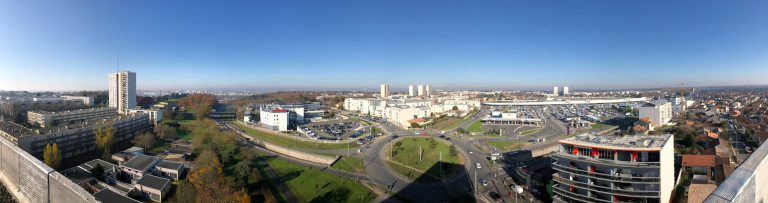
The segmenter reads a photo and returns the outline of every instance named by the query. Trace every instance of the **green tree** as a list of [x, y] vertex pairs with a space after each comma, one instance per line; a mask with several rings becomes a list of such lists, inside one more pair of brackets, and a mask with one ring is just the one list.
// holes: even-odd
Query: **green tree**
[[176, 192], [174, 196], [175, 200], [171, 202], [181, 202], [188, 203], [195, 202], [195, 195], [196, 193], [195, 188], [193, 184], [186, 181], [185, 181], [180, 184], [178, 190], [177, 188]]
[[247, 186], [247, 184], [251, 170], [248, 161], [244, 160], [242, 160], [235, 165], [234, 173], [235, 183], [235, 187], [238, 188], [243, 188]]
[[44, 163], [54, 169], [58, 169], [60, 165], [62, 159], [61, 154], [58, 148], [56, 143], [53, 143], [53, 145], [47, 144], [44, 150]]
[[104, 168], [98, 162], [89, 172], [91, 173], [92, 177], [96, 177], [97, 178], [101, 177], [104, 173]]
[[231, 147], [226, 147], [228, 148], [221, 147], [224, 149], [220, 150], [220, 154], [219, 156], [222, 163], [223, 164], [225, 165], [231, 161], [233, 156], [235, 152], [235, 148]]
[[410, 127], [411, 125], [411, 128], [420, 128], [420, 125], [418, 123], [414, 122], [415, 123], [411, 123]]
[[13, 121], [14, 119], [14, 123], [22, 125], [28, 122], [23, 118], [22, 113], [16, 113], [16, 116], [15, 114]]
[[452, 109], [453, 110], [458, 110], [458, 107], [457, 106], [453, 106]]
[[456, 157], [458, 154], [458, 152], [454, 144], [452, 144], [449, 148], [449, 156], [452, 157]]

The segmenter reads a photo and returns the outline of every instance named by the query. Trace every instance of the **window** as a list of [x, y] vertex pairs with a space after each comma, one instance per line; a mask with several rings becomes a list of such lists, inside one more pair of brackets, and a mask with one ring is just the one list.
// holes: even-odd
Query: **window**
[[613, 160], [614, 158], [614, 154], [613, 150], [611, 150], [599, 149], [598, 151], [599, 159], [606, 159]]

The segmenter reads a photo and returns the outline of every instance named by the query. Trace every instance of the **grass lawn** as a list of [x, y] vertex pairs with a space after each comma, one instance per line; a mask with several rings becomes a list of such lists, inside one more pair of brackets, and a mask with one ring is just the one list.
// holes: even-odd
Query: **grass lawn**
[[172, 145], [172, 143], [160, 138], [156, 138], [154, 144], [151, 148], [147, 150], [148, 152], [146, 153], [159, 154], [165, 151], [164, 150]]
[[440, 180], [432, 176], [427, 176], [423, 175], [423, 173], [419, 171], [413, 170], [391, 161], [388, 161], [390, 166], [394, 171], [403, 175], [407, 177], [408, 178], [415, 179], [419, 181], [440, 181]]
[[492, 146], [494, 146], [503, 151], [505, 151], [517, 149], [522, 147], [526, 145], [524, 143], [505, 141], [489, 141], [488, 143]]
[[365, 174], [365, 170], [363, 168], [363, 164], [361, 159], [354, 158], [350, 157], [345, 157], [344, 159], [352, 165], [352, 167], [354, 167], [358, 169], [363, 174]]
[[534, 133], [541, 129], [542, 128], [536, 128], [538, 129], [534, 129], [521, 132], [521, 135], [525, 135]]
[[601, 123], [598, 123], [590, 125], [592, 129], [603, 127], [608, 126], [608, 124]]
[[368, 202], [377, 197], [372, 191], [360, 183], [356, 182], [352, 179], [344, 178], [340, 178], [336, 175], [298, 165], [292, 164], [276, 158], [270, 157], [265, 157], [267, 161], [275, 170], [285, 183], [297, 197], [300, 202]]
[[433, 127], [435, 129], [441, 129], [443, 130], [452, 128], [449, 126], [457, 126], [460, 120], [459, 118], [449, 118], [451, 119], [444, 120], [440, 122], [435, 124]]
[[339, 170], [341, 170], [353, 173], [357, 173], [357, 171], [351, 166], [342, 160], [337, 160], [332, 166], [331, 164], [331, 168]]
[[481, 121], [476, 121], [476, 122], [471, 125], [470, 125], [468, 130], [471, 132], [485, 132], [481, 129], [481, 125], [484, 123]]
[[194, 125], [195, 121], [194, 116], [190, 114], [185, 114], [185, 118], [181, 120], [177, 120], [169, 118], [164, 118], [163, 117], [162, 122], [168, 124], [176, 123], [180, 126], [177, 130], [177, 139], [186, 139], [191, 140], [193, 137], [191, 133], [187, 130], [186, 131], [185, 126], [187, 126]]
[[[449, 156], [449, 145], [446, 144], [438, 140], [435, 140], [437, 144], [434, 149], [429, 149], [430, 144], [429, 140], [434, 138], [420, 137], [410, 137], [397, 142], [403, 142], [400, 146], [395, 148], [394, 155], [395, 156], [390, 159], [395, 162], [404, 164], [438, 177], [441, 177], [440, 172], [440, 166], [436, 164], [440, 163], [440, 153], [442, 153], [442, 167], [444, 178], [450, 175], [462, 167], [463, 163], [458, 156], [454, 157]], [[422, 156], [420, 161], [419, 154], [419, 146], [421, 146], [422, 152]]]
[[[308, 149], [321, 149], [328, 150], [343, 149], [347, 149], [348, 145], [347, 143], [318, 143], [306, 141], [297, 141], [293, 139], [282, 136], [271, 134], [266, 133], [261, 131], [255, 130], [236, 122], [230, 122], [250, 135], [273, 143], [292, 147]], [[361, 146], [356, 143], [349, 143], [349, 148], [356, 148]]]

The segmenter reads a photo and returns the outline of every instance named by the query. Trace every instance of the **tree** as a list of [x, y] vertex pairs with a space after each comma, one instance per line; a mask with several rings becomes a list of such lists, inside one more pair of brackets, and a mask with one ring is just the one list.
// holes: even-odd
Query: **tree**
[[14, 123], [22, 125], [26, 123], [27, 123], [24, 119], [22, 115], [21, 114], [23, 113], [16, 113], [16, 115], [14, 117]]
[[248, 161], [244, 160], [242, 160], [236, 164], [235, 167], [234, 171], [235, 187], [238, 188], [243, 188], [247, 186], [247, 184], [251, 170]]
[[147, 132], [145, 132], [135, 137], [134, 138], [132, 141], [133, 144], [140, 147], [144, 148], [145, 150], [149, 150], [154, 144], [155, 140], [155, 136], [151, 133]]
[[175, 197], [175, 201], [173, 202], [181, 202], [188, 203], [195, 202], [195, 194], [196, 194], [194, 185], [191, 183], [185, 181], [180, 184], [174, 196]]
[[244, 189], [238, 190], [225, 178], [222, 166], [214, 151], [208, 150], [204, 150], [193, 164], [196, 168], [192, 171], [191, 171], [188, 177], [189, 182], [195, 187], [195, 202], [238, 202], [251, 201]]
[[53, 143], [53, 145], [47, 144], [44, 150], [44, 163], [54, 169], [58, 169], [60, 165], [62, 157], [56, 143]]
[[411, 123], [411, 128], [420, 128], [420, 125], [419, 124], [414, 122], [415, 123]]
[[110, 150], [114, 142], [114, 134], [116, 130], [111, 123], [107, 125], [98, 127], [97, 128], [93, 130], [96, 138], [95, 143], [96, 144], [98, 148], [103, 150], [105, 154], [110, 154]]
[[219, 104], [217, 99], [215, 95], [211, 94], [193, 94], [185, 97], [179, 100], [178, 104], [185, 107], [190, 108], [196, 111], [196, 115], [198, 120], [202, 120], [203, 118], [207, 118], [210, 113], [210, 109], [215, 109]]
[[225, 165], [230, 162], [235, 151], [235, 148], [231, 147], [224, 148], [222, 147], [223, 148], [220, 152], [220, 154], [219, 156], [222, 163], [222, 164], [226, 164]]
[[156, 136], [160, 138], [167, 139], [165, 138], [174, 139], [176, 138], [176, 130], [175, 128], [171, 128], [168, 124], [163, 123], [159, 123], [157, 124], [156, 124], [153, 130]]
[[452, 109], [453, 110], [458, 110], [458, 107], [457, 106], [453, 106]]
[[456, 157], [458, 154], [458, 152], [454, 144], [452, 144], [449, 148], [449, 156], [454, 157]]
[[104, 173], [104, 168], [98, 162], [89, 172], [91, 173], [92, 177], [96, 177], [97, 178], [101, 177]]

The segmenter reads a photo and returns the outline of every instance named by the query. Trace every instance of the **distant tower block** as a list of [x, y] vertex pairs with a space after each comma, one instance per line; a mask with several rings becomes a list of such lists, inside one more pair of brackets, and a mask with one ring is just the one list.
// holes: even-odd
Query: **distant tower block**
[[558, 95], [558, 87], [555, 86], [553, 89], [553, 93], [554, 95]]

